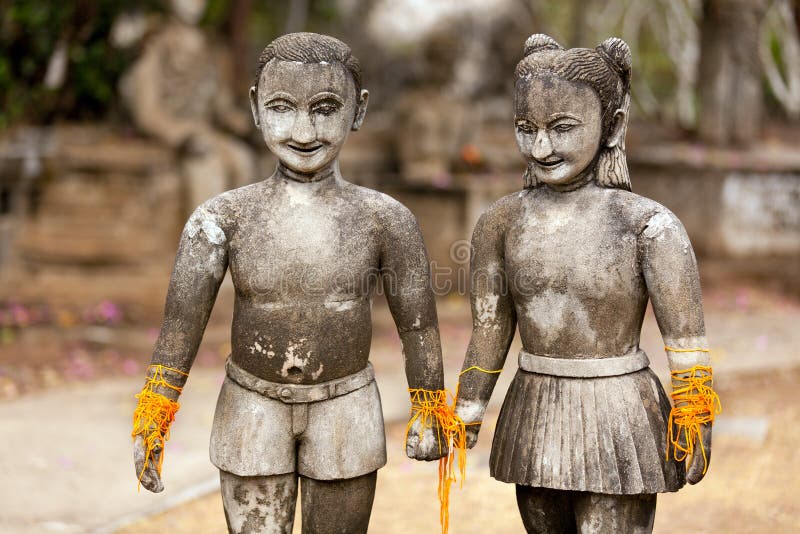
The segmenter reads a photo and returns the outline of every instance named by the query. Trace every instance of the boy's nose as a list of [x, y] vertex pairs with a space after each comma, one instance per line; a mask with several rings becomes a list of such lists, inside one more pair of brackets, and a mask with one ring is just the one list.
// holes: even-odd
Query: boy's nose
[[292, 133], [292, 138], [295, 142], [305, 144], [309, 143], [315, 140], [316, 134], [314, 127], [309, 114], [305, 112], [299, 111], [296, 116]]

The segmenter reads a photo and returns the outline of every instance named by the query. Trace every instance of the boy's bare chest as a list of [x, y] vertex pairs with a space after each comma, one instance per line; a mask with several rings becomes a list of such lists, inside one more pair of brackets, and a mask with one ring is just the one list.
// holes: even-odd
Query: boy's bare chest
[[293, 298], [312, 297], [315, 292], [325, 295], [333, 293], [363, 296], [375, 282], [370, 277], [377, 277], [381, 239], [377, 226], [369, 218], [356, 213], [337, 210], [311, 209], [269, 214], [241, 226], [230, 243], [229, 262], [234, 284], [240, 294], [255, 293]]

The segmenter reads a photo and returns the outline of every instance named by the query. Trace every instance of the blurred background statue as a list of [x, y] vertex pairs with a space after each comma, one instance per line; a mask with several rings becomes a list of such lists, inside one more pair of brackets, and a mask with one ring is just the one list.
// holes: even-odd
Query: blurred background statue
[[120, 90], [137, 127], [143, 132], [179, 151], [186, 182], [186, 207], [191, 210], [207, 199], [228, 189], [247, 184], [255, 179], [254, 155], [247, 145], [237, 138], [246, 136], [250, 130], [250, 120], [246, 112], [237, 108], [232, 101], [230, 59], [224, 47], [213, 44], [204, 31], [196, 26], [206, 8], [206, 0], [170, 0], [172, 12], [161, 28], [147, 41], [142, 54], [121, 81]]

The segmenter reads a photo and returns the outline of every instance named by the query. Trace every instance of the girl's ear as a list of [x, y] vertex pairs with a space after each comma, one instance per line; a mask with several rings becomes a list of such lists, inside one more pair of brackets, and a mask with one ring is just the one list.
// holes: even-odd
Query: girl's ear
[[367, 109], [368, 102], [369, 98], [369, 93], [366, 89], [362, 89], [359, 96], [355, 115], [351, 130], [355, 131], [359, 130], [364, 120]]
[[627, 120], [627, 112], [621, 108], [615, 111], [612, 124], [611, 130], [606, 141], [606, 147], [613, 148], [624, 142], [625, 128]]
[[257, 97], [257, 90], [255, 86], [251, 86], [249, 93], [249, 98], [251, 110], [253, 117], [256, 128], [260, 128], [258, 112]]

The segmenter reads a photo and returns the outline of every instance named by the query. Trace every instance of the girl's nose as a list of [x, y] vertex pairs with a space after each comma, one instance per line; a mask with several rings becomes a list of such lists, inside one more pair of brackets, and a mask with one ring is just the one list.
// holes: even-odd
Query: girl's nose
[[309, 114], [308, 112], [298, 111], [296, 115], [292, 132], [292, 138], [295, 142], [305, 144], [315, 141], [316, 133]]
[[541, 128], [537, 130], [533, 146], [532, 157], [538, 160], [544, 160], [553, 153], [553, 149], [549, 134], [546, 128]]

